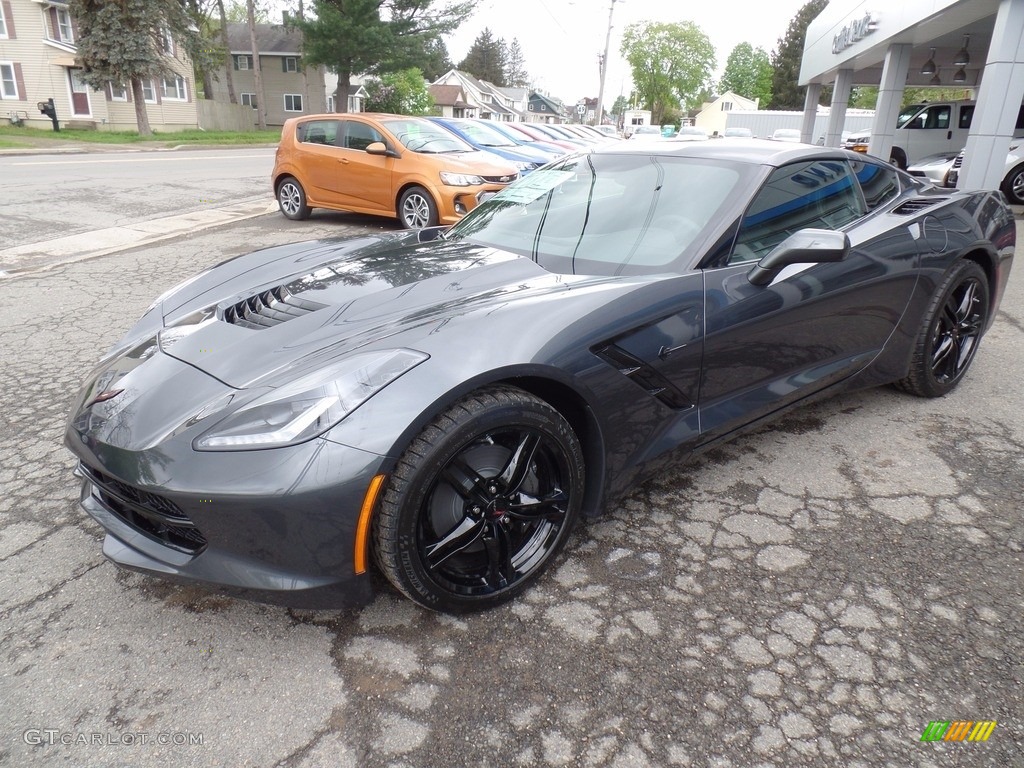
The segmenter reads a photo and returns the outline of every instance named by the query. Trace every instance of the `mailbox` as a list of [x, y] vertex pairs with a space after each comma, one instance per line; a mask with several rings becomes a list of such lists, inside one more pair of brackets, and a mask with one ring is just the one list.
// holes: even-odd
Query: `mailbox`
[[52, 122], [54, 131], [59, 131], [60, 130], [53, 98], [52, 97], [45, 101], [37, 102], [37, 106], [41, 114], [48, 116]]

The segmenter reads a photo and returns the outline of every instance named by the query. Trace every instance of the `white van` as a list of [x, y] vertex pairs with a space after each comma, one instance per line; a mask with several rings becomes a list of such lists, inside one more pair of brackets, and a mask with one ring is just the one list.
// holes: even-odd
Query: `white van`
[[[952, 101], [911, 105], [900, 112], [889, 161], [905, 170], [910, 165], [928, 156], [947, 152], [953, 155], [965, 146], [975, 107], [975, 101]], [[843, 147], [866, 154], [871, 132], [861, 131], [850, 134]]]

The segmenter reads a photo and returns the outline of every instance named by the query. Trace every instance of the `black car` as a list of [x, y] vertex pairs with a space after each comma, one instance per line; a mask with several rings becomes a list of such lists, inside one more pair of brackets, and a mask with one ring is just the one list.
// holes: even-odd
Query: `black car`
[[557, 161], [504, 190], [452, 227], [272, 247], [219, 264], [162, 296], [87, 378], [69, 417], [65, 442], [80, 461], [83, 506], [107, 531], [103, 552], [118, 565], [286, 604], [323, 607], [355, 604], [369, 598], [371, 562], [403, 593], [426, 607], [450, 611], [490, 606], [516, 595], [552, 561], [579, 515], [594, 515], [648, 471], [692, 455], [802, 403], [837, 391], [894, 383], [916, 396], [948, 394], [966, 374], [1006, 286], [1015, 243], [1014, 219], [998, 193], [936, 190], [881, 162], [842, 150], [752, 140], [619, 144]]

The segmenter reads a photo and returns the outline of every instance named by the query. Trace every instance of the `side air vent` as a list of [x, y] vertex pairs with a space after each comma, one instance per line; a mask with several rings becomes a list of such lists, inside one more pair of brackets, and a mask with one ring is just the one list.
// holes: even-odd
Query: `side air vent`
[[651, 395], [669, 407], [678, 410], [690, 408], [693, 404], [661, 374], [646, 362], [613, 344], [593, 350], [595, 354], [645, 390]]
[[912, 215], [938, 204], [948, 201], [949, 197], [923, 197], [912, 199], [896, 207], [893, 211], [894, 214], [901, 215]]
[[321, 309], [327, 305], [297, 297], [291, 294], [286, 287], [280, 286], [249, 298], [227, 308], [224, 314], [225, 321], [242, 327], [256, 329], [267, 328]]
[[964, 157], [963, 153], [959, 153], [954, 160], [952, 167], [954, 169], [958, 169], [962, 166]]

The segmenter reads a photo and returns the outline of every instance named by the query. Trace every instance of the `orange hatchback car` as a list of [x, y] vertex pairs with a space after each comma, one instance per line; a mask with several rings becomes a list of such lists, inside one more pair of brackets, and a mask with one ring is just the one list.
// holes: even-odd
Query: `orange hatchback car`
[[290, 219], [305, 219], [315, 207], [394, 217], [405, 227], [413, 229], [455, 222], [484, 199], [518, 178], [517, 170], [500, 157], [473, 148], [437, 124], [421, 118], [386, 114], [353, 113], [305, 116], [289, 119], [284, 125], [272, 175], [273, 188], [283, 214]]

